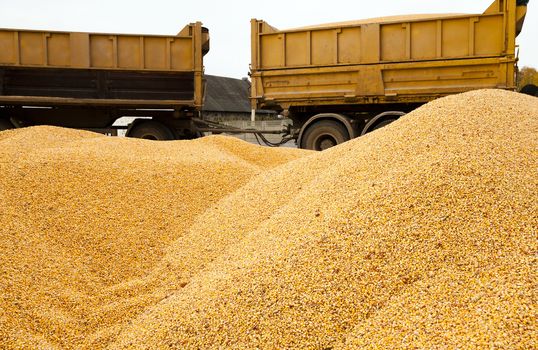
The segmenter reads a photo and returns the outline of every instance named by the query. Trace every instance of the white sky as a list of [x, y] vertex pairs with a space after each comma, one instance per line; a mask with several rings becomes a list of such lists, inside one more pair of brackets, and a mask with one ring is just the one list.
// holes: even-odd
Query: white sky
[[[211, 74], [239, 78], [247, 76], [250, 59], [250, 18], [262, 19], [277, 28], [283, 29], [309, 25], [392, 15], [427, 13], [482, 13], [494, 0], [457, 0], [443, 1], [421, 0], [377, 0], [373, 1], [345, 0], [341, 1], [299, 0], [269, 0], [249, 1], [201, 0], [195, 1], [165, 0], [0, 0], [0, 28], [9, 28], [51, 30], [174, 35], [189, 22], [201, 21], [210, 29], [211, 43], [211, 51], [205, 57], [206, 74]], [[538, 0], [531, 0], [528, 7], [528, 13], [524, 28], [517, 41], [520, 46], [520, 67], [526, 66], [538, 67]]]

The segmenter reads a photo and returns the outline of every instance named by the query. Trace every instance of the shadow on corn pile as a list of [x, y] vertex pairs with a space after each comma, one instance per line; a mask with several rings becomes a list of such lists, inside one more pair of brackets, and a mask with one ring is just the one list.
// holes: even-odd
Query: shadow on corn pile
[[535, 98], [504, 91], [482, 90], [436, 100], [387, 127], [324, 152], [262, 148], [231, 138], [211, 137], [193, 141], [162, 142], [108, 138], [85, 132], [50, 128], [34, 128], [0, 133], [0, 239], [1, 287], [0, 340], [3, 348], [270, 348], [450, 347], [536, 348], [537, 330], [537, 215], [538, 103]]

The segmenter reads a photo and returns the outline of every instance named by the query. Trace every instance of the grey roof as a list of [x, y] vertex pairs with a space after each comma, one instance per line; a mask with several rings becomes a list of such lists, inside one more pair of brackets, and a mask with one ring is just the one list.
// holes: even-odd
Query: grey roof
[[208, 75], [205, 75], [206, 81], [206, 93], [203, 111], [220, 112], [229, 112], [250, 113], [251, 109], [249, 97], [250, 91], [250, 82], [246, 79], [236, 79], [232, 78]]

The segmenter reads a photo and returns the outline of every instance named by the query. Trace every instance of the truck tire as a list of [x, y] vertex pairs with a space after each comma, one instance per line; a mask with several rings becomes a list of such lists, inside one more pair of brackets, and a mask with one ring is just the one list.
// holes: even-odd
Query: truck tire
[[136, 123], [133, 127], [129, 130], [128, 137], [145, 139], [162, 141], [167, 140], [173, 140], [175, 139], [173, 131], [165, 125], [157, 121], [151, 120]]
[[1, 119], [0, 117], [0, 131], [8, 130], [9, 129], [13, 129], [15, 127], [10, 121], [6, 119]]
[[345, 127], [342, 123], [332, 120], [322, 120], [309, 126], [302, 137], [301, 144], [301, 148], [306, 149], [321, 151], [345, 142], [351, 139]]
[[529, 84], [525, 86], [520, 90], [521, 93], [526, 94], [532, 96], [538, 96], [538, 86], [537, 86], [533, 84]]
[[371, 132], [375, 130], [379, 129], [386, 126], [391, 123], [397, 120], [392, 118], [391, 119], [387, 119], [383, 120], [372, 127], [370, 131], [368, 132]]

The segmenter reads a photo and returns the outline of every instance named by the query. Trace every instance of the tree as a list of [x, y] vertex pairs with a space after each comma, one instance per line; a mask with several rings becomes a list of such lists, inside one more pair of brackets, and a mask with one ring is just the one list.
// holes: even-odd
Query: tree
[[525, 66], [519, 70], [518, 79], [518, 91], [520, 90], [524, 87], [531, 84], [536, 85], [538, 85], [538, 73], [536, 69], [531, 67], [527, 67]]

